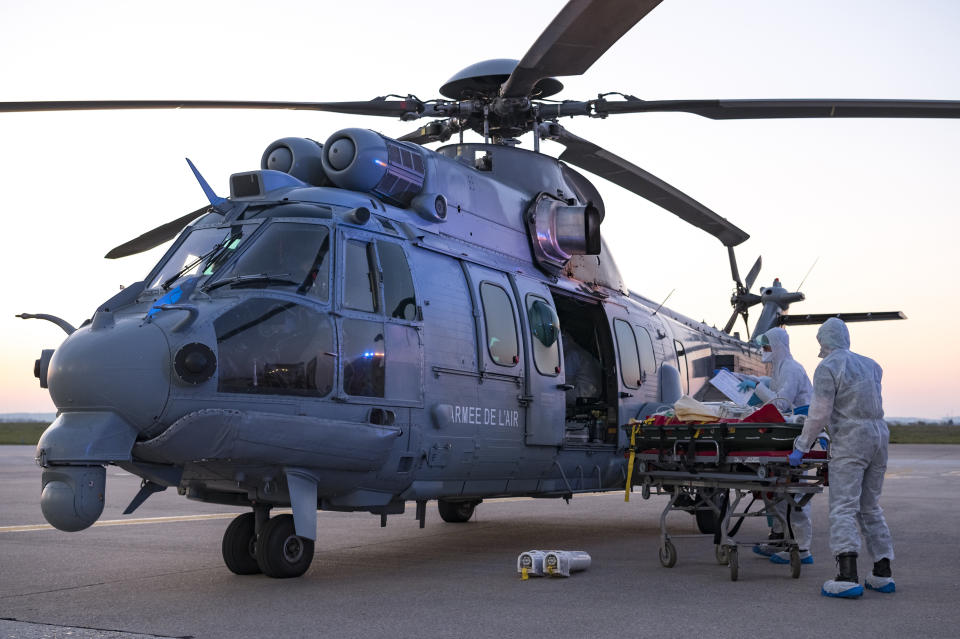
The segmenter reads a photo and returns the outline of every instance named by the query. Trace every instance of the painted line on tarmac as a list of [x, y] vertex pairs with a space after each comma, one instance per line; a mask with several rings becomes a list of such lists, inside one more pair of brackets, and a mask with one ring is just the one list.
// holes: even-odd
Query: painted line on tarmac
[[[220, 513], [211, 514], [139, 518], [119, 520], [107, 520], [95, 522], [91, 527], [99, 527], [148, 524], [227, 519], [235, 517], [242, 513]], [[56, 530], [53, 526], [46, 524], [32, 525], [8, 526], [0, 527], [0, 533], [48, 530]]]
[[[90, 527], [100, 527], [182, 522], [229, 519], [244, 513], [237, 512], [227, 513], [174, 516], [97, 521]], [[22, 532], [46, 530], [56, 530], [53, 526], [46, 524], [0, 526], [0, 533]], [[530, 501], [530, 497], [509, 497], [483, 500], [488, 503], [502, 503], [520, 501]], [[574, 495], [578, 497], [586, 497], [609, 496], [613, 494], [619, 495], [622, 491], [583, 493]], [[274, 514], [293, 512], [289, 508], [272, 510]]]

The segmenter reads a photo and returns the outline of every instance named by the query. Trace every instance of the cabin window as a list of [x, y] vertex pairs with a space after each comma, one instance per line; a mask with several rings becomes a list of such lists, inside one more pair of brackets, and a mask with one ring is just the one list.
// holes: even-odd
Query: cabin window
[[537, 369], [541, 374], [555, 376], [560, 373], [560, 360], [558, 338], [560, 332], [558, 316], [556, 312], [545, 299], [532, 295], [527, 295], [527, 314], [532, 337], [531, 341], [535, 364]]
[[629, 388], [638, 388], [642, 382], [641, 371], [636, 338], [632, 328], [628, 323], [620, 319], [614, 319], [614, 325], [620, 361], [620, 371], [623, 385]]
[[296, 303], [271, 299], [251, 299], [238, 305], [215, 320], [214, 325], [217, 337], [219, 358], [218, 390], [222, 392], [283, 395], [326, 396], [332, 389], [334, 376], [333, 331], [329, 316]]
[[245, 252], [241, 254], [234, 266], [208, 288], [212, 290], [221, 286], [242, 287], [275, 288], [308, 295], [322, 301], [327, 301], [329, 294], [330, 233], [328, 228], [322, 225], [278, 222], [270, 224]]
[[343, 303], [345, 307], [361, 311], [372, 312], [376, 311], [376, 293], [377, 287], [371, 262], [371, 245], [365, 242], [350, 240], [346, 242], [344, 262], [345, 266], [344, 281]]
[[519, 362], [518, 339], [512, 303], [504, 288], [484, 281], [480, 286], [480, 293], [482, 302], [487, 341], [488, 352], [493, 362], [502, 366], [514, 366]]
[[656, 374], [656, 360], [654, 352], [653, 343], [649, 333], [644, 327], [637, 327], [638, 347], [640, 358], [640, 364], [644, 380], [648, 376]]
[[385, 397], [385, 340], [383, 323], [356, 319], [344, 319], [343, 324], [342, 350], [343, 364], [343, 388], [346, 395], [372, 397]]
[[689, 382], [687, 358], [684, 345], [679, 340], [674, 340], [676, 354], [678, 362], [678, 370], [680, 374], [682, 387], [684, 393], [689, 395]]
[[377, 241], [377, 249], [380, 260], [380, 269], [383, 280], [385, 313], [392, 318], [412, 321], [417, 319], [417, 310], [416, 295], [410, 270], [403, 248], [399, 245], [389, 242]]

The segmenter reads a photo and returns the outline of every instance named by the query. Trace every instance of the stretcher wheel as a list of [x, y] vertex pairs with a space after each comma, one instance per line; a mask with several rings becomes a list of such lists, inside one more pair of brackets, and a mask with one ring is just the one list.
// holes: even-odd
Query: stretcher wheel
[[677, 552], [671, 541], [667, 540], [659, 551], [659, 558], [662, 565], [667, 568], [673, 567], [677, 561]]
[[728, 564], [730, 571], [730, 577], [731, 581], [737, 581], [739, 576], [739, 571], [738, 550], [736, 546], [732, 546], [727, 550], [728, 558]]
[[715, 555], [717, 562], [721, 565], [727, 565], [729, 561], [729, 554], [728, 549], [725, 545], [717, 544], [715, 547]]
[[645, 482], [642, 486], [641, 491], [641, 495], [644, 500], [650, 499], [651, 491], [649, 483]]
[[797, 546], [790, 549], [790, 559], [791, 577], [795, 579], [799, 578], [801, 573], [801, 562]]

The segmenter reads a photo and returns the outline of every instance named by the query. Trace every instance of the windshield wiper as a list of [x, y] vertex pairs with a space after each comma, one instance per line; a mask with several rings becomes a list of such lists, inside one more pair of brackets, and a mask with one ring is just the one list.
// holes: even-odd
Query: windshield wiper
[[161, 285], [164, 290], [168, 290], [171, 284], [181, 278], [186, 273], [215, 254], [226, 246], [228, 240], [224, 240], [214, 246], [211, 250], [185, 265], [180, 271], [165, 281]]
[[254, 283], [261, 283], [297, 286], [298, 282], [288, 279], [290, 273], [265, 274], [257, 274], [239, 275], [223, 280], [218, 281], [201, 288], [205, 293], [220, 287], [230, 285], [242, 285]]

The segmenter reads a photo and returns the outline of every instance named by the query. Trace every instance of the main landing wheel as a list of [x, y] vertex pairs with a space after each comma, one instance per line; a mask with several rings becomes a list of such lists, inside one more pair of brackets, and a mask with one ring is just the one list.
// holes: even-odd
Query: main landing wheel
[[253, 512], [249, 512], [240, 515], [233, 520], [225, 531], [222, 542], [222, 555], [225, 563], [229, 570], [238, 575], [259, 574], [261, 570], [257, 562], [256, 555], [255, 517]]
[[456, 501], [438, 500], [438, 507], [439, 513], [443, 521], [450, 523], [464, 523], [470, 520], [474, 512], [476, 505], [480, 502], [472, 501]]
[[312, 562], [314, 550], [314, 541], [295, 535], [293, 515], [283, 514], [272, 518], [265, 523], [256, 543], [256, 556], [258, 564], [263, 573], [272, 578], [288, 578], [301, 576], [306, 572]]

